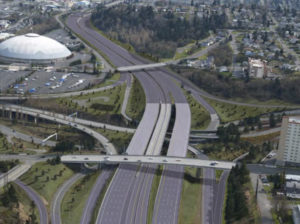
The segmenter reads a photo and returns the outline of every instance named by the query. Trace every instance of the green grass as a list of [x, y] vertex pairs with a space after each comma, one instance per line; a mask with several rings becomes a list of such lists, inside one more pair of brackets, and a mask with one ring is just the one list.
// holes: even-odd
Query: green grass
[[[99, 92], [95, 92], [74, 97], [70, 98], [61, 98], [56, 101], [59, 103], [67, 107], [74, 109], [79, 109], [91, 114], [95, 115], [112, 114], [120, 114], [121, 110], [121, 105], [122, 105], [125, 92], [126, 86], [124, 83], [123, 85], [114, 87], [114, 88], [107, 90], [106, 90]], [[91, 105], [95, 103], [96, 104], [100, 104], [113, 106], [113, 110], [106, 111], [102, 110], [99, 110], [91, 108]], [[81, 105], [77, 102], [80, 101], [85, 101], [85, 105], [79, 106]]]
[[218, 147], [219, 150], [213, 151], [206, 153], [209, 158], [213, 160], [224, 160], [231, 161], [235, 159], [243, 154], [247, 152], [247, 149], [241, 148], [235, 148], [236, 143], [227, 143], [229, 144], [225, 146], [223, 143], [204, 143], [206, 144], [201, 143], [201, 144], [196, 145], [196, 148], [202, 150], [205, 148], [207, 148], [213, 145], [217, 147]]
[[[96, 180], [99, 175], [99, 172], [87, 175], [79, 180], [74, 184], [72, 186], [69, 190], [65, 195], [62, 201], [61, 207], [61, 211], [62, 223], [67, 224], [79, 223], [80, 221], [83, 210], [90, 193], [90, 192], [94, 185]], [[72, 201], [73, 198], [73, 203]]]
[[162, 166], [158, 166], [157, 170], [156, 171], [155, 175], [152, 182], [151, 192], [150, 192], [148, 208], [147, 219], [147, 223], [152, 223], [152, 221], [154, 210], [155, 201], [159, 185], [160, 181], [161, 181], [161, 177], [163, 168]]
[[299, 108], [300, 106], [299, 104], [295, 104], [280, 100], [275, 99], [264, 101], [260, 101], [256, 99], [250, 98], [232, 98], [231, 100], [238, 102], [253, 104], [262, 105], [269, 105], [278, 106], [278, 108], [290, 107], [295, 108]]
[[115, 131], [104, 129], [97, 128], [96, 130], [107, 138], [117, 149], [119, 153], [122, 153], [127, 147], [133, 135], [132, 133], [123, 132], [117, 131]]
[[[40, 194], [40, 196], [44, 198], [48, 203], [49, 206], [49, 204], [53, 198], [53, 196], [57, 189], [68, 179], [73, 175], [73, 171], [66, 166], [62, 164], [55, 165], [51, 165], [46, 162], [39, 162], [32, 166], [29, 171], [26, 172], [20, 179], [25, 183], [30, 186]], [[45, 171], [44, 175], [42, 175], [42, 171]], [[47, 177], [49, 177], [49, 181], [47, 181]], [[60, 172], [62, 172], [62, 175], [60, 176]], [[56, 178], [54, 177], [56, 174]]]
[[216, 180], [219, 181], [221, 176], [223, 172], [223, 170], [215, 170]]
[[97, 85], [93, 86], [93, 88], [98, 88], [108, 86], [114, 83], [120, 79], [120, 73], [115, 73], [110, 77], [105, 79], [104, 82], [101, 83]]
[[184, 90], [185, 95], [188, 102], [190, 106], [191, 114], [191, 129], [198, 130], [206, 129], [210, 122], [210, 115], [208, 111], [190, 94], [186, 91]]
[[127, 115], [134, 120], [139, 120], [142, 118], [143, 114], [146, 104], [146, 99], [144, 91], [139, 81], [134, 77], [134, 78], [130, 92], [130, 93], [127, 105], [126, 112]]
[[255, 107], [238, 105], [226, 103], [206, 98], [205, 98], [208, 103], [215, 109], [223, 123], [229, 122], [237, 120], [241, 120], [248, 117], [254, 117], [259, 115], [278, 111], [281, 111], [285, 108], [273, 108]]
[[185, 169], [184, 179], [182, 188], [180, 205], [179, 212], [178, 223], [181, 224], [192, 224], [201, 223], [201, 217], [202, 205], [201, 207], [202, 199], [202, 189], [201, 180], [198, 173], [199, 169], [195, 168], [187, 167]]

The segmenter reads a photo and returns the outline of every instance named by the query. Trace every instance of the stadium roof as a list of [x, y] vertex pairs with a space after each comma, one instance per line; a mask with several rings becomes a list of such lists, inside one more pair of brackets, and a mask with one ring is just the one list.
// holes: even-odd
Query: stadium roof
[[53, 39], [33, 33], [28, 33], [28, 34], [17, 36], [4, 41], [0, 45], [0, 56], [8, 58], [18, 59], [31, 60], [50, 60], [68, 57], [71, 53], [65, 46]]

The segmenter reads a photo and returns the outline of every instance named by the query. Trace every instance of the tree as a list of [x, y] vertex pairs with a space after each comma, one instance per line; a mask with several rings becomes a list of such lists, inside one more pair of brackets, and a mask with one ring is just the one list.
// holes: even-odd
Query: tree
[[269, 124], [270, 128], [272, 128], [276, 126], [276, 121], [273, 113], [271, 113], [269, 117]]

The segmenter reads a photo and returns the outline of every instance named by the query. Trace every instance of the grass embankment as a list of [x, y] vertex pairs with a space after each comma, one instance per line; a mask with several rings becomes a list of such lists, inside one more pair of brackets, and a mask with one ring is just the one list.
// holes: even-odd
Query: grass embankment
[[241, 137], [241, 139], [252, 143], [253, 144], [261, 144], [268, 141], [271, 141], [280, 136], [280, 132], [276, 132], [274, 133], [253, 137]]
[[238, 105], [226, 103], [206, 98], [205, 98], [208, 103], [214, 108], [220, 117], [221, 121], [225, 123], [237, 120], [241, 120], [248, 117], [254, 117], [263, 114], [265, 114], [278, 111], [281, 111], [285, 108], [273, 108], [255, 107]]
[[115, 114], [120, 114], [122, 104], [126, 87], [124, 84], [123, 85], [115, 87], [111, 89], [98, 92], [91, 93], [79, 96], [68, 98], [62, 98], [58, 100], [59, 103], [73, 109], [77, 110], [79, 109], [83, 111], [94, 115]]
[[181, 224], [188, 224], [201, 223], [201, 213], [202, 205], [201, 207], [202, 199], [202, 188], [200, 174], [200, 169], [196, 168], [186, 167], [184, 177], [182, 190], [181, 195], [181, 199], [179, 212], [178, 223]]
[[62, 223], [67, 224], [79, 223], [81, 218], [82, 213], [87, 200], [89, 196], [91, 190], [96, 180], [99, 175], [99, 171], [95, 173], [91, 174], [85, 176], [79, 180], [74, 184], [72, 186], [69, 190], [65, 195], [62, 201], [61, 207], [61, 211]]
[[184, 90], [185, 95], [188, 102], [190, 106], [191, 114], [191, 129], [197, 130], [201, 130], [206, 128], [209, 125], [210, 121], [210, 115], [208, 111], [199, 103], [196, 100], [191, 94]]
[[24, 213], [25, 214], [29, 215], [30, 214], [33, 212], [36, 217], [37, 222], [38, 224], [40, 219], [38, 209], [36, 206], [32, 206], [32, 201], [28, 196], [25, 191], [16, 184], [15, 183], [11, 183], [14, 188], [15, 188], [17, 196], [19, 203], [19, 208], [22, 209], [23, 209]]
[[221, 176], [223, 172], [223, 170], [215, 170], [215, 172], [216, 180], [219, 181]]
[[[248, 149], [243, 147], [241, 147], [234, 143], [229, 143], [226, 145], [222, 144], [224, 143], [208, 143], [200, 144], [196, 145], [196, 148], [203, 150], [205, 150], [205, 148], [207, 148], [212, 149], [205, 153], [210, 159], [217, 160], [222, 160], [231, 161], [240, 156], [248, 151]], [[214, 148], [217, 148], [217, 150], [214, 150]]]
[[62, 164], [52, 165], [46, 162], [40, 162], [32, 166], [29, 171], [24, 174], [20, 179], [25, 183], [30, 186], [36, 191], [38, 192], [40, 196], [44, 198], [48, 204], [48, 207], [53, 197], [53, 196], [57, 189], [68, 179], [72, 176], [74, 172], [66, 166]]
[[96, 130], [107, 138], [117, 149], [119, 153], [120, 153], [124, 152], [129, 144], [131, 139], [133, 135], [132, 133], [122, 132], [118, 131], [114, 131], [105, 129], [96, 129]]
[[25, 191], [16, 184], [12, 182], [5, 187], [6, 190], [3, 188], [0, 189], [0, 223], [26, 223], [26, 221], [30, 220], [30, 215], [34, 214], [35, 216], [36, 223], [39, 223], [39, 215], [37, 207], [35, 205], [33, 206], [32, 200], [28, 197]]
[[120, 79], [120, 73], [115, 73], [110, 77], [108, 77], [104, 79], [104, 81], [97, 85], [93, 86], [93, 89], [107, 86], [111, 85], [116, 82]]
[[163, 166], [159, 165], [157, 168], [154, 178], [153, 178], [151, 190], [149, 198], [148, 208], [147, 219], [147, 223], [152, 223], [152, 220], [154, 211], [154, 207], [157, 193], [159, 185], [160, 182], [163, 169]]
[[126, 109], [126, 114], [131, 118], [134, 120], [139, 120], [142, 118], [146, 103], [146, 99], [144, 91], [139, 81], [134, 77], [133, 78], [132, 86], [131, 88], [129, 97]]

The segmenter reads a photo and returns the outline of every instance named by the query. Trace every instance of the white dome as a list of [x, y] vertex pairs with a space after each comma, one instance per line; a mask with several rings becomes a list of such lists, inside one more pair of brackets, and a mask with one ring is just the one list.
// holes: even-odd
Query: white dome
[[33, 33], [29, 33], [24, 35], [14, 37], [9, 39], [5, 41], [0, 44], [0, 56], [10, 58], [16, 59], [33, 60], [49, 60], [63, 58], [70, 56], [71, 52], [63, 45], [56, 41], [50, 38]]

